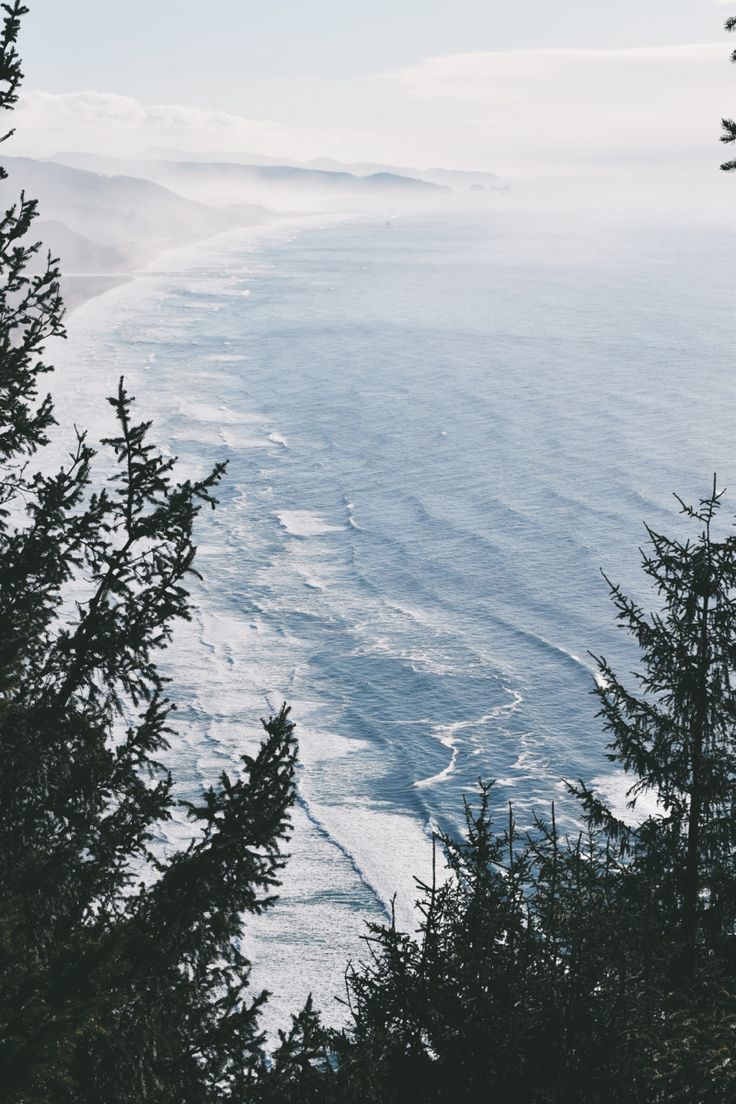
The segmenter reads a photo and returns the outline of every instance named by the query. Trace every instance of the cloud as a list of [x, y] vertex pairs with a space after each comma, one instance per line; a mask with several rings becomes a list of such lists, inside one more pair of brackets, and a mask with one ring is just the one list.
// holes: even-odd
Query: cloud
[[715, 64], [728, 53], [722, 44], [699, 44], [692, 45], [611, 50], [590, 50], [557, 48], [468, 53], [429, 58], [417, 65], [402, 69], [387, 78], [397, 82], [408, 95], [423, 98], [484, 100], [495, 99], [499, 91], [510, 87], [521, 93], [527, 81], [527, 91], [547, 85], [551, 92], [572, 94], [584, 91], [596, 97], [607, 92], [610, 80], [650, 79], [668, 70], [682, 72], [704, 63]]
[[216, 148], [233, 151], [252, 150], [275, 154], [298, 147], [301, 141], [280, 125], [270, 120], [256, 119], [223, 111], [173, 104], [144, 105], [134, 98], [113, 93], [90, 91], [56, 93], [29, 91], [22, 96], [17, 109], [15, 123], [19, 141], [27, 148], [54, 150], [65, 148], [82, 148], [109, 153], [131, 153], [148, 144], [181, 144], [185, 149], [200, 150]]
[[475, 134], [485, 147], [497, 148], [501, 157], [515, 161], [526, 156], [538, 161], [593, 161], [701, 147], [711, 144], [715, 125], [730, 97], [727, 42], [624, 49], [581, 49], [553, 48], [467, 53], [433, 57], [385, 76], [418, 111], [432, 111], [438, 127], [453, 123], [457, 133]]
[[14, 121], [17, 128], [14, 150], [39, 154], [81, 149], [117, 155], [136, 155], [149, 146], [173, 146], [192, 151], [251, 152], [300, 160], [322, 154], [351, 159], [411, 163], [444, 163], [456, 167], [483, 167], [505, 173], [551, 171], [560, 173], [586, 166], [597, 173], [604, 167], [696, 161], [705, 173], [721, 152], [718, 142], [720, 117], [729, 113], [735, 67], [729, 64], [729, 41], [629, 49], [575, 49], [567, 48], [487, 51], [430, 57], [372, 81], [346, 82], [341, 95], [333, 94], [340, 108], [315, 117], [313, 127], [304, 127], [301, 117], [293, 123], [182, 104], [145, 104], [130, 96], [98, 91], [63, 92], [30, 91], [22, 98]]

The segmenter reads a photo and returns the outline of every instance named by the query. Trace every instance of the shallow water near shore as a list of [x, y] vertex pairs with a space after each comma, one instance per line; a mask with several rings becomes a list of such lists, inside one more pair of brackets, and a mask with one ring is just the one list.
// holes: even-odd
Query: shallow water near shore
[[[673, 491], [690, 501], [708, 493], [715, 470], [720, 482], [736, 486], [732, 347], [733, 241], [715, 230], [657, 226], [490, 210], [280, 226], [269, 235], [238, 232], [164, 258], [141, 279], [82, 307], [70, 320], [70, 341], [55, 354], [59, 420], [106, 431], [101, 403], [123, 373], [161, 445], [179, 456], [185, 473], [229, 460], [219, 509], [199, 519], [199, 570], [193, 621], [180, 627], [165, 663], [178, 709], [171, 763], [187, 795], [231, 768], [258, 736], [258, 718], [289, 700], [300, 735], [299, 797], [281, 903], [248, 928], [255, 982], [274, 991], [269, 1022], [283, 1023], [311, 989], [330, 1022], [344, 1017], [336, 1001], [346, 960], [359, 955], [363, 921], [387, 916], [394, 892], [399, 923], [412, 926], [413, 875], [430, 876], [432, 827], [455, 830], [477, 778], [495, 778], [498, 807], [513, 800], [520, 825], [555, 798], [569, 818], [561, 779], [583, 776], [618, 798], [593, 697], [593, 650], [627, 671], [636, 660], [614, 621], [599, 568], [647, 601], [637, 561], [645, 521], [655, 528], [679, 530]], [[186, 836], [183, 822], [172, 827], [172, 841]], [[723, 521], [735, 513], [730, 495]]]

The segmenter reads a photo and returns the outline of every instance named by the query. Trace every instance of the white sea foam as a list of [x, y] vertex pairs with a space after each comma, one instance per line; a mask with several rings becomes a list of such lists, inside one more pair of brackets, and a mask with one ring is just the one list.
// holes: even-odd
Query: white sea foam
[[269, 444], [268, 438], [249, 435], [230, 429], [223, 429], [219, 430], [219, 440], [229, 448], [233, 450], [248, 449], [258, 449], [267, 448]]
[[288, 510], [286, 511], [279, 511], [275, 514], [281, 526], [290, 535], [304, 538], [342, 531], [342, 527], [331, 524], [315, 512], [307, 510]]
[[347, 522], [349, 527], [358, 532], [362, 531], [362, 527], [358, 522], [355, 516], [354, 511], [355, 507], [353, 501], [345, 501], [345, 507], [347, 515]]
[[178, 405], [177, 412], [181, 416], [197, 423], [209, 423], [220, 425], [263, 424], [265, 420], [263, 416], [240, 410], [234, 410], [228, 405], [203, 402], [182, 401]]
[[[457, 670], [457, 664], [443, 657], [439, 648], [411, 646], [401, 646], [400, 637], [386, 636], [378, 636], [369, 639], [354, 648], [350, 654], [354, 656], [362, 656], [381, 655], [405, 664], [417, 673], [426, 673], [442, 676], [450, 674]], [[363, 623], [356, 627], [363, 632], [366, 627]]]
[[198, 424], [190, 422], [181, 428], [172, 430], [170, 434], [171, 440], [177, 443], [177, 448], [182, 443], [186, 442], [198, 445], [217, 445], [222, 443], [222, 431], [217, 427], [202, 423]]
[[246, 361], [250, 359], [247, 355], [242, 354], [224, 353], [215, 353], [213, 354], [208, 354], [203, 357], [204, 361], [211, 363], [225, 364], [229, 363], [242, 362]]
[[549, 760], [540, 744], [538, 737], [532, 732], [522, 732], [516, 738], [516, 743], [520, 750], [510, 769], [514, 773], [515, 783], [518, 787], [519, 782], [533, 783], [549, 780]]
[[304, 585], [309, 589], [319, 591], [323, 591], [327, 588], [324, 583], [315, 577], [305, 574], [304, 579]]
[[209, 542], [199, 542], [197, 545], [197, 556], [198, 560], [204, 557], [220, 558], [228, 555], [230, 551], [229, 545], [221, 543]]
[[615, 817], [630, 825], [637, 825], [649, 817], [661, 814], [663, 810], [652, 790], [645, 790], [636, 796], [635, 808], [630, 808], [628, 792], [636, 779], [622, 770], [618, 770], [608, 774], [598, 776], [592, 779], [591, 787], [603, 800]]
[[327, 1024], [338, 1027], [346, 1022], [347, 1012], [335, 999], [344, 996], [343, 974], [347, 963], [362, 958], [365, 921], [383, 919], [383, 910], [373, 894], [362, 882], [352, 862], [310, 818], [303, 806], [297, 804], [292, 817], [292, 835], [287, 847], [290, 858], [284, 872], [277, 906], [260, 916], [248, 918], [243, 946], [253, 961], [251, 985], [254, 992], [265, 986], [271, 993], [262, 1023], [269, 1032], [288, 1026], [290, 1015], [300, 1009], [310, 992]]
[[[433, 726], [433, 736], [451, 752], [450, 761], [443, 770], [427, 778], [415, 781], [414, 786], [421, 789], [435, 786], [447, 780], [456, 770], [459, 752], [458, 735], [468, 729], [480, 728], [498, 720], [510, 717], [523, 701], [523, 696], [516, 691], [506, 689], [506, 692], [512, 695], [512, 701], [496, 707], [480, 717], [467, 719], [447, 724], [437, 724]], [[480, 749], [475, 749], [474, 754]]]
[[371, 887], [382, 902], [386, 915], [390, 915], [393, 897], [397, 926], [405, 931], [414, 931], [418, 921], [413, 880], [415, 876], [425, 881], [431, 880], [432, 864], [431, 832], [428, 825], [423, 825], [414, 817], [393, 811], [391, 807], [366, 798], [352, 800], [340, 805], [330, 805], [307, 798], [309, 813], [352, 861], [364, 882]]
[[528, 638], [537, 641], [546, 648], [559, 655], [579, 668], [587, 672], [595, 678], [597, 674], [597, 669], [594, 663], [589, 657], [585, 658], [568, 648], [562, 645], [556, 643], [548, 639], [543, 635], [532, 630], [523, 628], [519, 626], [518, 631]]
[[208, 300], [200, 300], [188, 299], [186, 306], [187, 310], [210, 311], [219, 309], [216, 304], [215, 306]]
[[268, 439], [273, 443], [281, 446], [287, 448], [289, 444], [288, 440], [282, 435], [276, 432], [272, 432], [268, 434]]
[[464, 726], [462, 721], [455, 724], [435, 726], [434, 734], [441, 744], [451, 751], [450, 761], [445, 768], [436, 774], [424, 779], [417, 780], [412, 784], [417, 788], [427, 788], [446, 781], [455, 771], [458, 757], [458, 748], [455, 733]]
[[366, 741], [354, 738], [348, 738], [332, 730], [319, 726], [317, 720], [324, 708], [322, 702], [311, 702], [305, 699], [298, 698], [293, 703], [295, 714], [298, 718], [298, 734], [300, 750], [300, 761], [305, 770], [310, 770], [329, 760], [341, 759], [365, 749], [369, 746]]

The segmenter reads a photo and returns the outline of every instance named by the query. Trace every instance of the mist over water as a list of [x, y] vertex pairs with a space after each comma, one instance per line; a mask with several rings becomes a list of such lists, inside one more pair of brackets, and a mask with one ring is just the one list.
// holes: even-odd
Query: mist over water
[[568, 819], [561, 778], [605, 779], [604, 738], [596, 718], [590, 649], [627, 671], [635, 660], [613, 619], [599, 567], [646, 601], [638, 564], [643, 524], [678, 530], [672, 491], [692, 500], [708, 492], [714, 470], [722, 483], [736, 486], [732, 360], [733, 239], [716, 221], [655, 221], [575, 210], [532, 213], [512, 196], [481, 209], [292, 223], [260, 234], [239, 231], [164, 257], [136, 282], [87, 305], [70, 318], [70, 343], [55, 353], [58, 420], [105, 430], [102, 400], [123, 373], [160, 442], [180, 457], [185, 472], [229, 459], [219, 510], [202, 516], [195, 616], [179, 631], [166, 663], [178, 709], [172, 757], [189, 793], [233, 766], [258, 737], [257, 719], [288, 699], [300, 731], [301, 763], [292, 853], [279, 906], [248, 929], [256, 986], [262, 976], [275, 991], [271, 1016], [281, 1024], [310, 989], [332, 1020], [346, 959], [359, 954], [363, 920], [386, 916], [394, 891], [399, 922], [412, 925], [413, 876], [430, 873], [432, 825], [454, 830], [477, 777], [496, 778], [499, 809], [512, 800], [521, 824], [556, 798]]

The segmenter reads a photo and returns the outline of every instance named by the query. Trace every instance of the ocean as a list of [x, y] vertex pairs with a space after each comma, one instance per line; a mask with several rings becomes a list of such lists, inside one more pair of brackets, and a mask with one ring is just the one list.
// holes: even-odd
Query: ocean
[[[329, 1022], [341, 1022], [344, 966], [364, 956], [365, 921], [386, 919], [393, 903], [401, 926], [413, 927], [414, 876], [429, 877], [433, 828], [456, 832], [478, 779], [496, 779], [495, 802], [501, 819], [510, 800], [521, 827], [555, 800], [563, 820], [575, 824], [562, 779], [587, 778], [620, 810], [625, 786], [605, 758], [605, 738], [595, 712], [593, 651], [626, 673], [637, 657], [614, 621], [601, 568], [643, 602], [652, 603], [638, 564], [645, 527], [682, 532], [673, 491], [690, 501], [707, 494], [713, 478], [736, 488], [736, 398], [733, 375], [733, 236], [711, 226], [519, 209], [497, 200], [483, 210], [286, 222], [263, 232], [237, 232], [167, 255], [133, 283], [88, 303], [69, 319], [70, 341], [53, 349], [59, 421], [107, 431], [104, 401], [122, 373], [163, 450], [178, 455], [185, 475], [228, 459], [218, 510], [201, 514], [194, 619], [181, 627], [164, 663], [178, 709], [170, 761], [186, 797], [234, 768], [258, 736], [259, 718], [289, 701], [300, 738], [299, 798], [281, 900], [269, 914], [249, 924], [245, 942], [254, 960], [253, 984], [273, 991], [268, 1023], [284, 1024], [311, 990]], [[167, 847], [187, 837], [184, 819], [167, 834]], [[728, 525], [736, 499], [731, 492], [722, 515]]]

